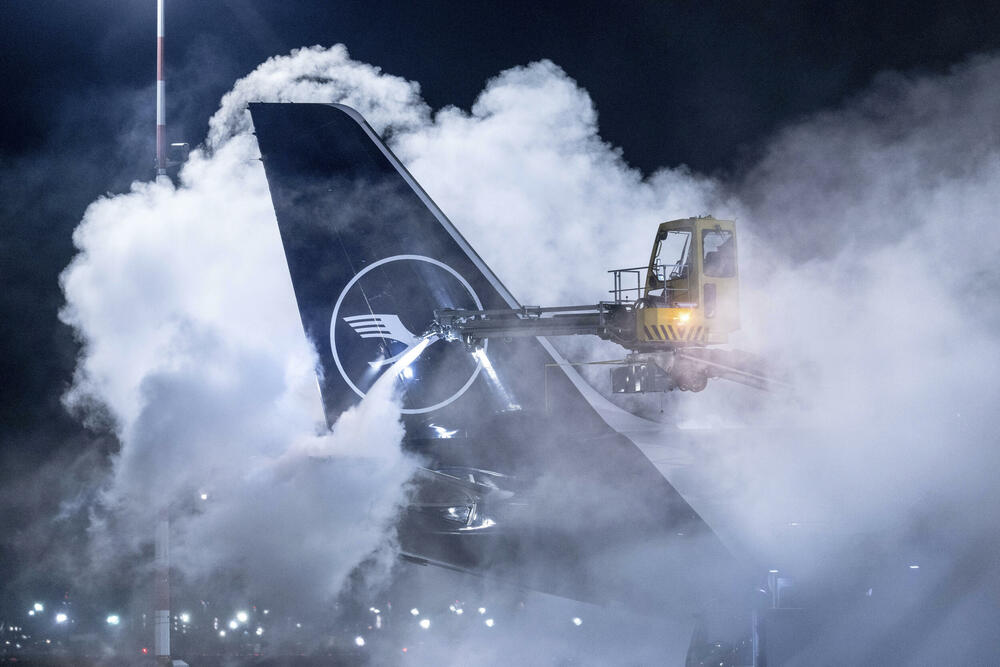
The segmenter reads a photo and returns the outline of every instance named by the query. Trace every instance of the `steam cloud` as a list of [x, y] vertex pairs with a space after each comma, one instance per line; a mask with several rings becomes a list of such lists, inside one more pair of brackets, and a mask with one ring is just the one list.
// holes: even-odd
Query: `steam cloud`
[[[947, 582], [961, 562], [977, 583], [948, 602], [963, 617], [996, 618], [984, 605], [983, 554], [995, 545], [996, 496], [990, 477], [996, 466], [1000, 307], [996, 299], [1000, 162], [998, 58], [983, 56], [938, 76], [884, 75], [865, 95], [786, 129], [768, 145], [760, 160], [726, 182], [672, 167], [644, 177], [598, 135], [597, 114], [588, 94], [548, 60], [505, 71], [488, 83], [469, 113], [452, 107], [431, 114], [416, 85], [352, 60], [340, 45], [272, 58], [236, 84], [211, 122], [206, 147], [193, 153], [178, 186], [137, 182], [130, 193], [94, 202], [74, 236], [81, 253], [62, 277], [68, 303], [63, 318], [78, 329], [86, 345], [68, 403], [84, 408], [96, 399], [114, 415], [122, 445], [93, 528], [96, 559], [108, 558], [114, 535], [143, 536], [149, 508], [206, 491], [213, 499], [175, 523], [176, 563], [196, 577], [237, 561], [255, 583], [279, 572], [282, 587], [302, 596], [322, 580], [321, 595], [335, 595], [355, 564], [393, 539], [385, 533], [413, 463], [399, 451], [398, 408], [388, 391], [370, 396], [327, 435], [319, 434], [311, 349], [302, 334], [246, 106], [247, 101], [343, 102], [360, 110], [523, 303], [594, 303], [607, 288], [606, 269], [644, 264], [656, 222], [708, 212], [740, 220], [744, 328], [737, 342], [790, 368], [795, 395], [756, 396], [741, 388], [713, 386], [700, 396], [669, 397], [663, 437], [684, 447], [704, 493], [726, 498], [722, 527], [746, 554], [819, 577], [863, 539], [876, 541], [875, 552], [907, 553], [924, 562], [926, 575]], [[984, 627], [941, 622], [922, 626], [926, 652], [977, 636]], [[744, 426], [730, 439], [700, 440], [678, 426]], [[339, 457], [341, 465], [309, 467], [307, 453]], [[861, 659], [879, 641], [873, 627], [856, 645]], [[304, 545], [301, 538], [308, 526], [321, 526]], [[125, 523], [125, 530], [101, 530], [111, 521]]]
[[[340, 419], [327, 435], [316, 389], [314, 352], [303, 336], [256, 145], [246, 125], [224, 134], [224, 109], [213, 121], [211, 148], [193, 153], [177, 189], [168, 182], [136, 183], [129, 193], [96, 201], [87, 211], [73, 238], [81, 252], [61, 277], [68, 304], [61, 316], [81, 333], [85, 346], [67, 404], [85, 410], [97, 399], [113, 416], [122, 447], [92, 522], [92, 559], [97, 569], [113, 568], [147, 543], [158, 509], [172, 505], [172, 563], [193, 580], [205, 582], [222, 567], [245, 574], [247, 595], [317, 604], [334, 597], [356, 565], [378, 550], [383, 568], [393, 561], [391, 525], [415, 462], [400, 451], [399, 407], [389, 387], [373, 391], [363, 403]], [[382, 81], [371, 68], [353, 67], [368, 74], [357, 94], [377, 98], [373, 87]], [[293, 86], [295, 73], [285, 73], [284, 85]], [[263, 86], [260, 95], [282, 95]]]

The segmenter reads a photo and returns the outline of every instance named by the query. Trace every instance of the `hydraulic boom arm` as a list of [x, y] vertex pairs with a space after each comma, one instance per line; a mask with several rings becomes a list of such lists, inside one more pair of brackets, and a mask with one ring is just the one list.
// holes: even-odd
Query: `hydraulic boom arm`
[[484, 310], [465, 310], [445, 309], [435, 310], [435, 323], [433, 332], [450, 341], [460, 340], [468, 344], [473, 344], [484, 339], [530, 336], [596, 335], [609, 340], [626, 340], [633, 335], [634, 319], [629, 316], [632, 307], [621, 304], [603, 302], [595, 305], [549, 307], [525, 306], [518, 309]]
[[[614, 277], [613, 300], [590, 305], [546, 307], [526, 306], [516, 309], [472, 310], [436, 309], [434, 323], [426, 334], [476, 347], [485, 339], [527, 336], [593, 335], [617, 343], [630, 351], [619, 367], [612, 369], [612, 388], [617, 393], [704, 389], [710, 378], [720, 377], [763, 389], [775, 383], [765, 375], [761, 360], [743, 352], [708, 347], [727, 342], [728, 334], [738, 329], [738, 286], [734, 222], [705, 217], [669, 221], [659, 225], [648, 266], [610, 271]], [[625, 280], [635, 280], [635, 287], [624, 287]]]

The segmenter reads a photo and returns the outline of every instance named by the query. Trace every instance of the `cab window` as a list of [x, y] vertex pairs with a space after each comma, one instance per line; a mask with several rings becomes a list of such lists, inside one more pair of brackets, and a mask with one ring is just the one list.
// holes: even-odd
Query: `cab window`
[[735, 237], [731, 230], [715, 229], [706, 229], [702, 233], [703, 267], [704, 275], [708, 277], [729, 278], [736, 276], [736, 264]]
[[660, 240], [657, 248], [656, 263], [665, 276], [666, 281], [687, 277], [689, 273], [689, 254], [691, 243], [691, 230], [669, 230]]

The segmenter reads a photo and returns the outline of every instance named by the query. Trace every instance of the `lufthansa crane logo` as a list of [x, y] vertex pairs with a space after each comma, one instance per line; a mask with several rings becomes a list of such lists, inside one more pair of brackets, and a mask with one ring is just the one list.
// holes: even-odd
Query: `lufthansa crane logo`
[[480, 362], [461, 346], [439, 342], [439, 338], [423, 336], [432, 324], [434, 310], [442, 308], [482, 309], [482, 305], [471, 285], [456, 270], [440, 261], [420, 255], [398, 255], [376, 261], [357, 273], [345, 287], [335, 304], [330, 323], [331, 354], [344, 380], [358, 396], [364, 397], [376, 380], [396, 362], [422, 344], [418, 355], [399, 374], [403, 397], [403, 413], [416, 414], [434, 411], [452, 403], [468, 390], [481, 370]]
[[[384, 342], [396, 342], [405, 345], [404, 349], [390, 357], [368, 362], [372, 368], [378, 369], [385, 365], [394, 363], [419, 344], [422, 339], [408, 330], [396, 314], [371, 314], [351, 316], [343, 318], [358, 334], [362, 338], [372, 338], [379, 339]], [[437, 342], [435, 338], [432, 342]]]

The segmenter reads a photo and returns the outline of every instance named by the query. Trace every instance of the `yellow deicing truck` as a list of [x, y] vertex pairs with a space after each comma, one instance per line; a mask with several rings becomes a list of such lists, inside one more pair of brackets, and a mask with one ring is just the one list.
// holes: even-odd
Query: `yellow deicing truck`
[[476, 349], [484, 339], [523, 336], [594, 335], [618, 343], [629, 351], [625, 359], [611, 363], [612, 388], [615, 393], [643, 393], [676, 389], [702, 391], [710, 378], [721, 377], [765, 389], [773, 382], [765, 375], [760, 360], [746, 353], [713, 347], [728, 343], [729, 335], [740, 328], [737, 238], [734, 221], [704, 216], [667, 221], [658, 226], [648, 265], [609, 271], [613, 276], [612, 300], [581, 306], [524, 306], [514, 309], [490, 310], [437, 310], [432, 328], [424, 335], [462, 342]]

